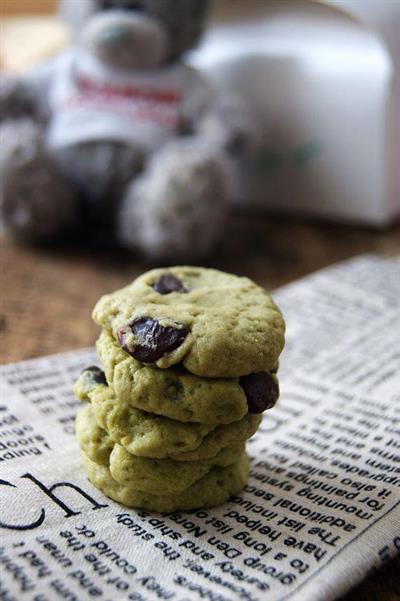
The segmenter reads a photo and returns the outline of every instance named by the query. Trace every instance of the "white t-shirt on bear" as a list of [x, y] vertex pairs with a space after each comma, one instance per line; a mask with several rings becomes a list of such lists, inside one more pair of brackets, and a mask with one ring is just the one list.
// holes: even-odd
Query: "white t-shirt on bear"
[[213, 97], [212, 88], [202, 75], [187, 65], [180, 63], [166, 67], [160, 70], [128, 72], [109, 67], [100, 62], [96, 58], [81, 51], [74, 51], [61, 56], [53, 65], [49, 94], [49, 104], [52, 115], [48, 135], [48, 143], [50, 147], [60, 148], [83, 142], [102, 140], [123, 141], [137, 145], [145, 152], [151, 152], [175, 136], [179, 126], [187, 121], [196, 120], [211, 102]]

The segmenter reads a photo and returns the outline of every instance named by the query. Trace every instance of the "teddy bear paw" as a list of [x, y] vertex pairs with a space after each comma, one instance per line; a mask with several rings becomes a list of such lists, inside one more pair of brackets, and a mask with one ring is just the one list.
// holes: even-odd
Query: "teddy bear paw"
[[145, 172], [130, 185], [123, 200], [119, 220], [119, 233], [121, 241], [127, 246], [139, 249], [153, 260], [185, 260], [201, 257], [208, 253], [217, 241], [222, 230], [222, 222], [225, 215], [229, 184], [229, 178], [225, 162], [202, 140], [191, 139], [178, 141], [170, 144], [154, 156]]
[[41, 127], [28, 120], [13, 123], [6, 123], [1, 127], [0, 134], [2, 141], [0, 153], [0, 202], [2, 226], [5, 231], [14, 238], [24, 241], [36, 241], [48, 238], [60, 233], [66, 225], [71, 223], [75, 210], [76, 199], [51, 158], [46, 154]]

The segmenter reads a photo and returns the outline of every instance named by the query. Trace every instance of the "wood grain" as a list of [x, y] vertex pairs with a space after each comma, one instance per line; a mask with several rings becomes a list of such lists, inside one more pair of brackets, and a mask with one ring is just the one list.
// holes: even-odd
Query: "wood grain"
[[[91, 310], [100, 295], [126, 284], [151, 266], [136, 256], [125, 251], [96, 246], [63, 245], [37, 249], [16, 246], [2, 239], [1, 244], [1, 264], [2, 296], [0, 312], [0, 325], [3, 343], [0, 347], [0, 362], [9, 362], [90, 345], [94, 342], [98, 329], [90, 319]], [[226, 229], [224, 240], [208, 263], [214, 267], [251, 277], [270, 290], [336, 262], [364, 252], [375, 252], [389, 255], [400, 254], [400, 224], [384, 232], [333, 225], [323, 225], [254, 217], [232, 217]]]
[[[4, 239], [1, 243], [1, 286], [0, 329], [1, 334], [0, 361], [4, 363], [92, 345], [99, 331], [90, 318], [92, 308], [99, 296], [127, 283], [151, 265], [129, 252], [96, 246], [62, 245], [49, 248], [33, 249], [15, 246]], [[270, 290], [341, 260], [366, 252], [393, 255], [400, 254], [400, 225], [381, 231], [335, 225], [310, 224], [273, 218], [247, 217], [232, 217], [226, 229], [224, 241], [207, 264], [211, 266], [251, 277]], [[375, 573], [345, 597], [342, 601], [400, 601], [400, 560], [396, 560]]]
[[11, 16], [25, 14], [23, 15], [54, 13], [57, 7], [57, 0], [1, 0], [0, 5], [0, 16]]

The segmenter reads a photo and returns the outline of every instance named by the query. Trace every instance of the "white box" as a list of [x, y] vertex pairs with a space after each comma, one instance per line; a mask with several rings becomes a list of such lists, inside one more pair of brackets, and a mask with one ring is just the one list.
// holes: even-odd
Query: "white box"
[[210, 27], [201, 45], [192, 57], [193, 63], [207, 72], [220, 87], [242, 93], [256, 120], [259, 134], [254, 154], [239, 165], [241, 182], [234, 202], [241, 207], [271, 209], [380, 226], [388, 224], [400, 211], [400, 2], [396, 0], [327, 0], [323, 3], [311, 1], [217, 0]]

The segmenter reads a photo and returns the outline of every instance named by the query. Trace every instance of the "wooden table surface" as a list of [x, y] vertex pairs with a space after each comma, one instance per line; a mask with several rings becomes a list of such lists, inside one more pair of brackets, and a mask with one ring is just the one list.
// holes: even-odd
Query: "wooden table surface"
[[[1, 243], [1, 287], [0, 328], [2, 343], [0, 347], [0, 363], [9, 362], [92, 345], [99, 330], [90, 320], [91, 309], [100, 295], [123, 285], [149, 267], [143, 260], [123, 251], [104, 248], [61, 246], [34, 250], [15, 246], [3, 239]], [[226, 229], [225, 240], [208, 263], [214, 267], [251, 277], [270, 290], [336, 262], [363, 253], [370, 252], [388, 255], [400, 254], [400, 224], [382, 232], [348, 226], [313, 224], [276, 218], [244, 217], [232, 217]], [[345, 597], [345, 601], [398, 601], [400, 597], [400, 560], [390, 563], [372, 575], [360, 586]]]

